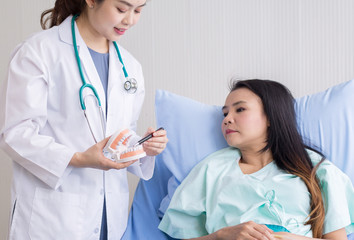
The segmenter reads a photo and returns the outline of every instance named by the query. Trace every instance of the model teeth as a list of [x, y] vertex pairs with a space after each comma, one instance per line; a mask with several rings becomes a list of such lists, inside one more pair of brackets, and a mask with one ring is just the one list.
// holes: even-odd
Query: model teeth
[[131, 136], [132, 135], [130, 135], [126, 135], [122, 137], [119, 142], [120, 145], [129, 145], [127, 144], [129, 139]]
[[122, 154], [129, 152], [132, 152], [137, 151], [140, 146], [136, 146], [138, 147], [130, 147], [123, 151]]
[[130, 143], [134, 141], [134, 137], [137, 137], [135, 133], [133, 131], [126, 129], [125, 129], [121, 131], [118, 131], [113, 135], [112, 136], [106, 145], [103, 151], [104, 155], [109, 158], [116, 161], [128, 161], [138, 159], [143, 157], [147, 155], [146, 154], [141, 145], [135, 146], [128, 146], [133, 144]]

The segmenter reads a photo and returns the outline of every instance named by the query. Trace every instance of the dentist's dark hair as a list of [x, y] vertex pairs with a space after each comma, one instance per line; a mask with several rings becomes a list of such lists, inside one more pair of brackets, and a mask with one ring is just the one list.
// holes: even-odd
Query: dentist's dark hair
[[262, 101], [265, 114], [269, 122], [268, 135], [266, 142], [266, 146], [260, 151], [263, 152], [270, 150], [273, 156], [274, 161], [279, 168], [299, 177], [304, 181], [311, 195], [310, 205], [311, 209], [306, 224], [311, 225], [311, 229], [313, 233], [313, 238], [322, 238], [323, 234], [323, 228], [325, 216], [325, 211], [319, 182], [316, 176], [316, 171], [319, 165], [323, 160], [314, 167], [306, 150], [307, 146], [304, 143], [297, 129], [296, 116], [294, 106], [295, 101], [289, 90], [283, 85], [274, 81], [268, 80], [250, 79], [252, 80], [232, 81], [231, 92], [237, 89], [245, 88], [251, 91], [259, 97]]
[[[55, 3], [54, 8], [49, 9], [44, 11], [41, 15], [41, 17], [40, 21], [42, 29], [47, 29], [47, 25], [49, 21], [49, 28], [56, 26], [62, 23], [68, 16], [73, 15], [80, 14], [84, 11], [87, 6], [87, 4], [85, 0], [56, 0]], [[103, 2], [105, 0], [95, 0], [96, 3], [99, 4]], [[49, 16], [45, 16], [48, 15], [49, 13]]]

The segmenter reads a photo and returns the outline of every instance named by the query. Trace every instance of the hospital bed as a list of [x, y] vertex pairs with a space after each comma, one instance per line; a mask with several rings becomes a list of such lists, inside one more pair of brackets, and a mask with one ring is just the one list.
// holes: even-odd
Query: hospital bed
[[[169, 142], [163, 153], [157, 156], [154, 177], [148, 181], [140, 180], [136, 190], [128, 222], [128, 226], [123, 239], [128, 240], [158, 240], [171, 239], [157, 228], [175, 190], [194, 166], [209, 154], [227, 146], [221, 132], [220, 127], [223, 116], [220, 106], [207, 105], [191, 99], [161, 90], [156, 91], [155, 106], [157, 125], [162, 126], [167, 130]], [[296, 99], [295, 108], [297, 115], [298, 128], [306, 144], [311, 140], [311, 146], [321, 151], [330, 160], [350, 177], [352, 182], [354, 181], [354, 79], [347, 82], [334, 86], [324, 91]], [[347, 237], [354, 240], [354, 233]]]

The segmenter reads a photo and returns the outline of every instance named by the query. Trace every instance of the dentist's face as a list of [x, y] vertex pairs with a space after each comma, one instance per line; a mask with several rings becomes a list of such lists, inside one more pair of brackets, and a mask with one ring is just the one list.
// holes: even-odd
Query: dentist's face
[[105, 0], [99, 3], [93, 0], [86, 0], [88, 7], [87, 11], [88, 15], [88, 19], [92, 28], [92, 34], [102, 37], [112, 41], [116, 41], [120, 39], [125, 33], [129, 29], [137, 23], [140, 18], [141, 12], [146, 3], [146, 0]]
[[258, 151], [264, 147], [266, 143], [267, 137], [268, 120], [264, 112], [262, 101], [256, 94], [246, 88], [241, 88], [231, 92], [226, 99], [223, 111], [225, 117], [222, 123], [222, 132], [228, 144], [241, 150], [254, 150]]

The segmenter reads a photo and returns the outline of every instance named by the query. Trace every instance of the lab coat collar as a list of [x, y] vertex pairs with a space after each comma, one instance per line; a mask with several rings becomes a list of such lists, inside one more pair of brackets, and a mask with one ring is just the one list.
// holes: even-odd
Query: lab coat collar
[[[109, 55], [110, 61], [109, 59], [110, 64], [109, 71], [109, 78], [107, 94], [109, 99], [109, 97], [112, 91], [116, 92], [113, 88], [118, 88], [120, 93], [121, 92], [123, 96], [124, 94], [123, 85], [125, 81], [125, 77], [123, 71], [123, 66], [121, 62], [119, 60], [117, 52], [113, 43], [114, 42], [110, 42], [109, 47]], [[118, 45], [120, 50], [122, 48]]]
[[[59, 28], [59, 36], [61, 40], [62, 41], [71, 45], [73, 45], [73, 42], [71, 30], [71, 21], [73, 16], [69, 16], [58, 26]], [[79, 47], [82, 44], [77, 35], [77, 43]], [[78, 30], [76, 24], [75, 25], [75, 29], [78, 34]], [[80, 35], [80, 40], [82, 40], [82, 39]]]

